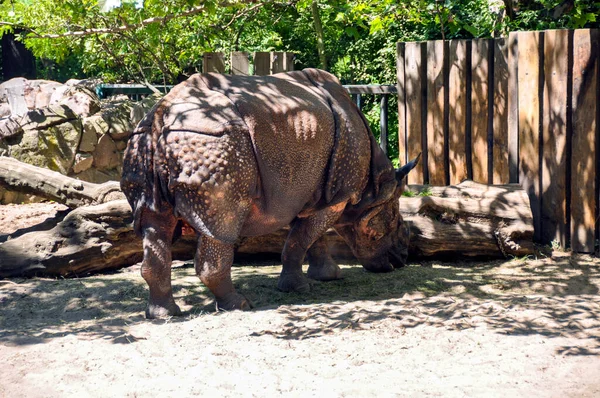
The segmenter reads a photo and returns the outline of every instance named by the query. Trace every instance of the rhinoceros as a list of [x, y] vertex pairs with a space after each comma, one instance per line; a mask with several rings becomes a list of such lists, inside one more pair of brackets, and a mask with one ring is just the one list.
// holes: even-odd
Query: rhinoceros
[[342, 236], [366, 270], [385, 273], [406, 264], [408, 233], [399, 211], [399, 198], [403, 189], [403, 179], [416, 164], [417, 158], [396, 171], [379, 147], [364, 117], [335, 76], [316, 68], [269, 76], [230, 76], [218, 74], [197, 74], [173, 88], [141, 121], [131, 136], [125, 153], [121, 187], [133, 209], [135, 230], [143, 239], [143, 260], [141, 272], [149, 287], [149, 302], [146, 312], [148, 318], [178, 315], [180, 310], [173, 298], [171, 286], [171, 246], [174, 235], [182, 222], [193, 228], [197, 237], [197, 247], [194, 260], [196, 273], [215, 296], [219, 309], [250, 309], [249, 301], [233, 288], [231, 273], [235, 242], [241, 236], [253, 236], [271, 233], [285, 226], [291, 226], [282, 254], [282, 268], [277, 287], [284, 292], [309, 290], [309, 284], [301, 269], [308, 251], [308, 277], [318, 280], [333, 280], [341, 277], [340, 270], [321, 241], [314, 244], [331, 226]]

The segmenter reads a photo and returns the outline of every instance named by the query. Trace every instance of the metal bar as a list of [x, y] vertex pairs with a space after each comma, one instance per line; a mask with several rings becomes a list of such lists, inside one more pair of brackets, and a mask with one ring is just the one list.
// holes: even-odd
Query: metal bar
[[344, 85], [343, 87], [351, 94], [397, 94], [397, 87], [394, 85]]
[[387, 156], [388, 132], [388, 95], [386, 94], [381, 95], [380, 110], [380, 146], [386, 156]]
[[361, 94], [356, 94], [356, 104], [359, 110], [362, 110], [362, 98]]

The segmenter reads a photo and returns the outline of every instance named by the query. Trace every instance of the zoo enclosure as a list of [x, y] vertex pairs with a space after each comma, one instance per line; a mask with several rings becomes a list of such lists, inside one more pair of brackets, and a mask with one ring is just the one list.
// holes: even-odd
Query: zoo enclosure
[[413, 184], [450, 185], [468, 178], [486, 184], [519, 183], [528, 193], [534, 218], [535, 240], [547, 243], [555, 241], [578, 252], [592, 252], [596, 250], [600, 230], [598, 220], [600, 152], [600, 104], [599, 31], [595, 29], [512, 32], [508, 38], [397, 43], [399, 154], [401, 164], [423, 151], [423, 161], [407, 179]]

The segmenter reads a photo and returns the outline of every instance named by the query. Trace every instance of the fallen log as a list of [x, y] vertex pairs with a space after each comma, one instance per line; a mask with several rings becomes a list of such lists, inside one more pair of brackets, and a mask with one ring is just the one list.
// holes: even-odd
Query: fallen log
[[[410, 230], [410, 238], [409, 253], [411, 258], [442, 256], [491, 257], [495, 258], [533, 254], [533, 220], [528, 197], [524, 190], [517, 184], [490, 186], [469, 181], [465, 181], [456, 186], [436, 187], [413, 185], [407, 187], [415, 196], [403, 196], [400, 200], [400, 211]], [[245, 254], [266, 253], [280, 253], [288, 230], [284, 229], [273, 234], [256, 237], [241, 238], [236, 251]], [[331, 229], [325, 236], [333, 256], [342, 259], [354, 258], [352, 254], [342, 239]]]
[[125, 199], [118, 182], [107, 182], [103, 184], [96, 184], [78, 180], [44, 168], [33, 166], [9, 157], [0, 157], [0, 186], [16, 191], [39, 196], [64, 204], [69, 207], [74, 208], [86, 205], [100, 204], [119, 199]]
[[[117, 183], [93, 184], [79, 181], [63, 175], [20, 163], [14, 159], [0, 158], [0, 183], [14, 190], [25, 190], [29, 193], [47, 197], [75, 208], [52, 228], [31, 228], [29, 233], [17, 232], [0, 245], [0, 277], [31, 275], [72, 276], [117, 269], [140, 261], [142, 257], [141, 240], [133, 233], [131, 210]], [[410, 229], [411, 235], [409, 252], [413, 258], [440, 255], [481, 256], [492, 257], [521, 256], [533, 253], [533, 222], [527, 194], [517, 185], [488, 186], [467, 181], [452, 187], [409, 186], [416, 196], [400, 198], [401, 212]], [[283, 229], [270, 235], [240, 239], [235, 248], [238, 255], [273, 253], [280, 254], [288, 231]], [[334, 258], [348, 259], [353, 257], [348, 247], [334, 231], [330, 230], [325, 236]], [[192, 259], [195, 251], [195, 236], [183, 235], [174, 245], [173, 258]]]

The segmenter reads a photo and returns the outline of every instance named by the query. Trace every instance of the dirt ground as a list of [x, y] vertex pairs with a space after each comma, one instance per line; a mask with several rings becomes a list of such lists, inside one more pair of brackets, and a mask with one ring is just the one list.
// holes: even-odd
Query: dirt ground
[[[248, 264], [234, 266], [233, 276], [236, 286], [255, 304], [252, 312], [215, 312], [213, 299], [194, 274], [191, 262], [176, 262], [173, 272], [175, 296], [185, 315], [155, 322], [143, 319], [147, 291], [137, 265], [112, 274], [70, 279], [48, 279], [44, 278], [0, 280], [0, 397], [121, 396], [125, 397], [184, 396], [359, 396], [600, 397], [600, 260], [594, 257], [557, 252], [535, 257], [497, 261], [413, 262], [409, 267], [384, 275], [369, 274], [358, 265], [343, 265], [344, 280], [326, 283], [314, 282], [310, 294], [284, 294], [275, 289], [280, 265]], [[0, 235], [23, 226], [29, 215], [40, 211], [38, 222], [43, 220], [49, 208], [0, 206]]]

